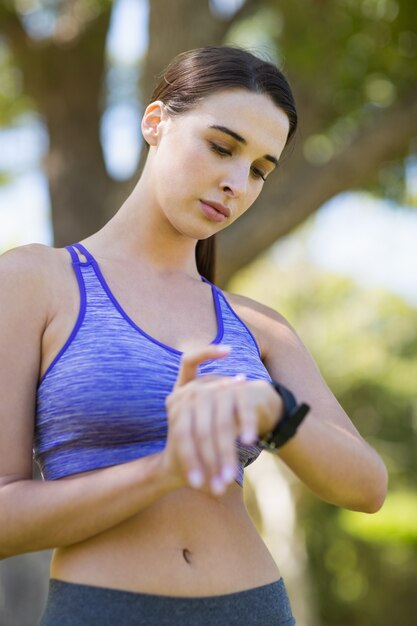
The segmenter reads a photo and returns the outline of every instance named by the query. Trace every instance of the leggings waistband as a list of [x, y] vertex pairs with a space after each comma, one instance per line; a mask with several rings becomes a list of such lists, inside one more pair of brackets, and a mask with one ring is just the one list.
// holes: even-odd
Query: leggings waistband
[[136, 592], [69, 582], [50, 577], [47, 601], [39, 626], [99, 626], [196, 626], [257, 626], [294, 626], [295, 622], [283, 578], [268, 584], [241, 591], [214, 596], [180, 597]]

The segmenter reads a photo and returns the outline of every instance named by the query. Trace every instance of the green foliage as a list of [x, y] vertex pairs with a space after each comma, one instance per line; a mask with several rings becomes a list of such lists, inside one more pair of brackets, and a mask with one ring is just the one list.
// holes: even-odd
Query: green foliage
[[9, 126], [21, 115], [26, 112], [33, 109], [33, 104], [29, 98], [23, 93], [23, 84], [21, 71], [13, 61], [10, 51], [5, 39], [0, 38], [0, 128]]
[[384, 505], [378, 515], [369, 516], [365, 515], [359, 515], [351, 511], [341, 510], [339, 517], [340, 526], [347, 532], [363, 540], [385, 545], [408, 544], [417, 546], [417, 492], [397, 491], [388, 495]]
[[309, 76], [314, 99], [332, 107], [340, 115], [362, 112], [365, 105], [388, 106], [401, 94], [408, 93], [415, 77], [417, 54], [417, 36], [410, 26], [413, 22], [414, 3], [409, 0], [339, 0], [331, 2], [306, 2], [302, 0], [288, 0], [269, 3], [279, 8], [285, 17], [285, 24], [281, 44], [285, 50], [286, 62], [292, 72]]

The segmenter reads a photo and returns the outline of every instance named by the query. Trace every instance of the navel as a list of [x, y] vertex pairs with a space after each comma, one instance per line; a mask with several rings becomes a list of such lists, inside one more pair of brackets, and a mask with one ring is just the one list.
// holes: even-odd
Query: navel
[[184, 548], [182, 552], [184, 558], [187, 563], [191, 563], [191, 551], [186, 548]]

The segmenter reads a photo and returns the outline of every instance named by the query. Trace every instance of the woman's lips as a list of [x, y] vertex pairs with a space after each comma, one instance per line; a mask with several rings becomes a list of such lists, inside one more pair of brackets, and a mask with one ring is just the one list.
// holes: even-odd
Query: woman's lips
[[226, 216], [221, 213], [211, 206], [200, 200], [200, 204], [203, 212], [207, 218], [213, 221], [220, 222], [227, 220]]

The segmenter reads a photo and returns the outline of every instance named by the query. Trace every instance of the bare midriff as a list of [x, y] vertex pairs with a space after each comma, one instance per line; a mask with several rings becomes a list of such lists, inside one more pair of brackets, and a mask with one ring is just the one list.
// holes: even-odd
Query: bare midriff
[[[279, 570], [253, 523], [245, 506], [242, 488], [234, 481], [224, 495], [219, 497], [189, 488], [181, 488], [161, 497], [154, 503], [122, 523], [85, 541], [54, 550], [50, 570], [51, 577], [71, 582], [152, 594], [189, 597], [218, 595], [236, 592], [274, 582], [280, 578]], [[60, 479], [65, 480], [75, 478], [78, 474]]]

